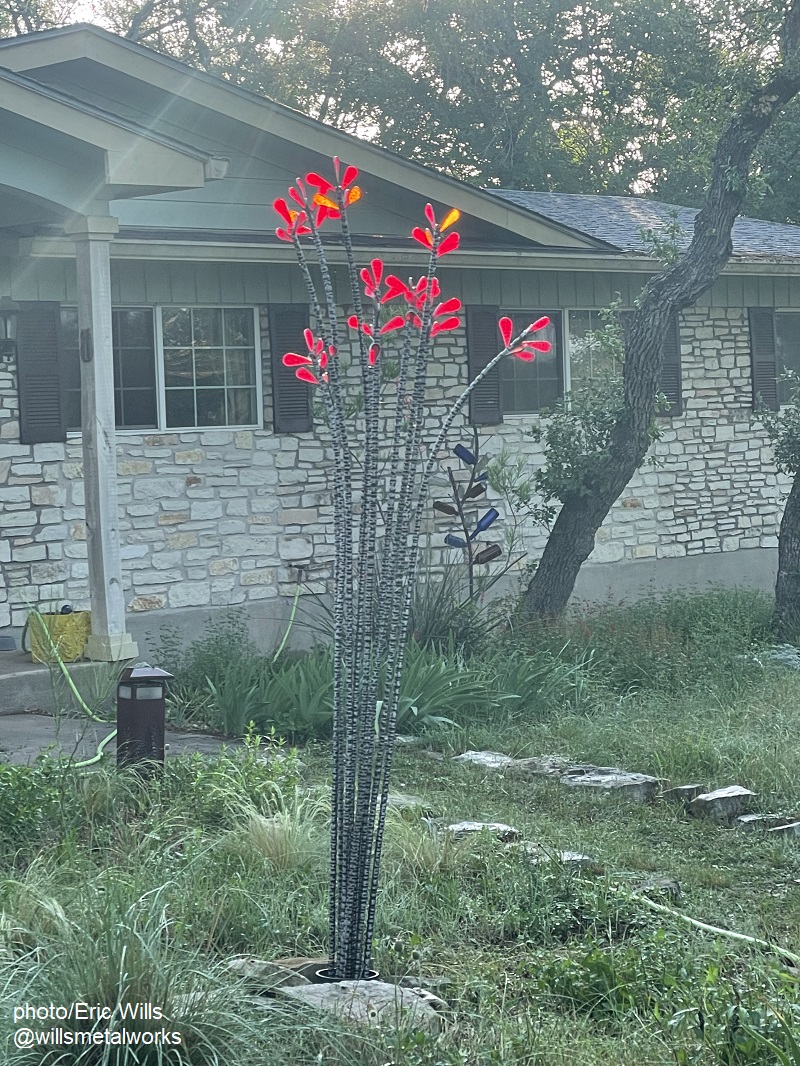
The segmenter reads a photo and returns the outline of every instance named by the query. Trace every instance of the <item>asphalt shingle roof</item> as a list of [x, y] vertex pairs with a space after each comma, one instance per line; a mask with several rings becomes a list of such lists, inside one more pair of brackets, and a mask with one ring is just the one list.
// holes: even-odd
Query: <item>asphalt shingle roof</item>
[[[611, 244], [623, 252], [648, 254], [649, 249], [640, 236], [642, 228], [656, 231], [669, 221], [671, 213], [677, 211], [677, 220], [684, 232], [678, 243], [681, 248], [688, 247], [698, 210], [637, 197], [571, 194], [509, 190], [486, 190], [519, 206]], [[800, 226], [758, 220], [747, 217], [739, 217], [733, 227], [733, 259], [796, 262], [800, 257]]]

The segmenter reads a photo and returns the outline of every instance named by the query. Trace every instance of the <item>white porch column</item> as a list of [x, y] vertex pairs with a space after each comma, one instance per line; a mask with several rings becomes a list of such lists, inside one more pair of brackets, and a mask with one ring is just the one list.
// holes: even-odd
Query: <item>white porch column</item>
[[88, 659], [111, 662], [137, 658], [138, 648], [127, 632], [121, 568], [117, 479], [109, 244], [119, 228], [116, 218], [77, 217], [66, 230], [76, 243], [78, 299], [78, 321], [81, 367], [83, 468], [92, 632], [83, 651]]

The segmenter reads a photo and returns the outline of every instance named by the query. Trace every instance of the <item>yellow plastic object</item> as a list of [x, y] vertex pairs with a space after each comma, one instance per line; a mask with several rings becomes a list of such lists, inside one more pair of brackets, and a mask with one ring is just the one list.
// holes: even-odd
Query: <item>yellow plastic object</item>
[[91, 613], [87, 611], [78, 611], [67, 614], [30, 614], [26, 624], [32, 661], [42, 663], [51, 663], [56, 661], [51, 642], [55, 647], [61, 660], [65, 662], [74, 662], [82, 658], [84, 646], [91, 631]]

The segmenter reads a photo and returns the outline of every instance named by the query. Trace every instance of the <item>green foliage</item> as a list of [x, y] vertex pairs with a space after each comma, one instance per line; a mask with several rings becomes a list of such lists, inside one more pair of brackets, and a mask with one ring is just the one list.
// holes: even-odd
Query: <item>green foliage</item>
[[768, 641], [771, 612], [770, 599], [764, 594], [745, 589], [719, 589], [711, 592], [688, 595], [677, 593], [654, 596], [630, 605], [587, 606], [584, 613], [561, 621], [555, 628], [533, 623], [529, 631], [529, 639], [554, 650], [568, 640], [572, 648], [592, 653], [590, 673], [613, 693], [654, 692], [677, 694], [696, 687], [733, 695], [761, 670], [753, 654]]
[[[242, 748], [224, 750], [219, 756], [209, 757], [198, 754], [167, 759], [164, 773], [145, 782], [133, 772], [121, 774], [104, 768], [87, 774], [68, 761], [43, 756], [30, 766], [0, 764], [0, 863], [15, 863], [29, 848], [44, 849], [63, 841], [83, 839], [100, 824], [105, 834], [120, 819], [145, 817], [168, 807], [204, 824], [222, 826], [232, 823], [237, 807], [246, 802], [258, 810], [268, 810], [280, 794], [295, 787], [298, 779], [295, 752], [283, 752], [278, 741], [249, 734]], [[106, 835], [94, 842], [99, 846], [108, 846]]]
[[169, 686], [168, 707], [171, 715], [178, 724], [195, 719], [205, 720], [225, 732], [240, 736], [251, 716], [246, 715], [251, 708], [251, 689], [254, 682], [255, 664], [261, 657], [249, 634], [245, 618], [241, 610], [231, 610], [206, 621], [203, 635], [184, 647], [179, 630], [173, 626], [162, 626], [156, 662], [175, 676]]
[[774, 450], [776, 467], [783, 473], [793, 476], [800, 470], [800, 377], [795, 371], [786, 371], [778, 378], [779, 388], [782, 381], [787, 384], [788, 391], [787, 404], [778, 411], [773, 411], [760, 402], [757, 411], [757, 417], [762, 423]]
[[417, 582], [411, 609], [411, 633], [414, 641], [420, 646], [434, 650], [444, 650], [452, 644], [458, 652], [468, 657], [477, 654], [487, 646], [493, 623], [481, 609], [477, 599], [466, 596], [459, 566], [447, 565], [440, 577], [434, 576], [432, 572], [423, 570]]
[[[560, 399], [553, 409], [541, 412], [541, 421], [526, 432], [528, 437], [543, 446], [544, 462], [532, 475], [526, 473], [524, 460], [513, 457], [505, 447], [490, 468], [490, 482], [537, 523], [549, 526], [557, 513], [554, 501], [562, 503], [569, 497], [591, 495], [602, 490], [614, 432], [625, 413], [624, 389], [620, 370], [624, 361], [624, 331], [617, 300], [602, 314], [604, 326], [586, 333], [585, 341], [593, 346], [598, 362], [605, 370], [581, 380], [577, 387]], [[650, 423], [648, 437], [651, 444], [660, 438], [661, 430], [654, 418]], [[654, 398], [654, 407], [664, 406], [665, 398], [659, 393]]]
[[679, 216], [677, 210], [673, 209], [668, 214], [668, 221], [657, 229], [649, 228], [644, 228], [640, 231], [642, 239], [651, 252], [663, 265], [668, 267], [674, 265], [681, 257], [681, 243], [686, 237], [685, 231], [678, 220]]
[[297, 740], [329, 736], [332, 728], [333, 700], [333, 662], [330, 648], [317, 648], [297, 658], [287, 658], [272, 667], [264, 666], [261, 687], [261, 707], [255, 715], [255, 721], [260, 729], [274, 729], [277, 733]]

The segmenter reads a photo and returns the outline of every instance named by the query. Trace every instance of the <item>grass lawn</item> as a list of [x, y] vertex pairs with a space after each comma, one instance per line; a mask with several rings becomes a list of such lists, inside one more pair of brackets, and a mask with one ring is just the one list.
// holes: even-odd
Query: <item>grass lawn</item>
[[[755, 811], [800, 814], [800, 672], [754, 663], [764, 604], [720, 598], [651, 613], [649, 623], [632, 609], [610, 614], [565, 634], [527, 635], [530, 654], [553, 650], [553, 664], [584, 663], [579, 672], [564, 670], [565, 688], [540, 700], [505, 700], [492, 707], [445, 708], [456, 725], [439, 726], [396, 750], [392, 788], [422, 797], [438, 818], [508, 822], [534, 842], [591, 855], [592, 868], [537, 864], [486, 836], [458, 845], [411, 814], [393, 814], [388, 823], [374, 962], [382, 975], [424, 976], [451, 1007], [441, 1035], [352, 1029], [252, 996], [224, 965], [232, 956], [324, 955], [326, 948], [328, 746], [324, 739], [303, 744], [301, 771], [292, 758], [274, 759], [266, 742], [229, 757], [175, 759], [161, 782], [147, 786], [108, 770], [87, 774], [46, 760], [29, 769], [0, 767], [0, 1041], [9, 1064], [212, 1063], [236, 1066], [488, 1066], [498, 1064], [765, 1066], [800, 1062], [775, 1013], [800, 1029], [800, 973], [777, 953], [708, 933], [646, 908], [633, 892], [645, 880], [662, 877], [679, 881], [680, 900], [655, 897], [686, 915], [800, 952], [800, 838], [780, 840], [688, 818], [678, 807], [662, 802], [642, 806], [566, 788], [556, 780], [526, 779], [452, 762], [449, 757], [470, 747], [521, 756], [555, 754], [711, 787], [740, 784], [756, 790]], [[78, 999], [91, 1003], [146, 1002], [159, 1006], [182, 1037], [181, 1047], [62, 1049], [14, 1049], [13, 1006], [69, 1003]], [[500, 671], [496, 650], [484, 660]]]

